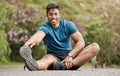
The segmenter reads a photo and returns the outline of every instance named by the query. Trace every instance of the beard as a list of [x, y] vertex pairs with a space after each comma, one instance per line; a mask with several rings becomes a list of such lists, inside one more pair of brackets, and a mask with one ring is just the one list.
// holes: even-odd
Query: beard
[[57, 19], [53, 19], [49, 20], [49, 21], [52, 26], [56, 26], [54, 25], [58, 24], [59, 20]]

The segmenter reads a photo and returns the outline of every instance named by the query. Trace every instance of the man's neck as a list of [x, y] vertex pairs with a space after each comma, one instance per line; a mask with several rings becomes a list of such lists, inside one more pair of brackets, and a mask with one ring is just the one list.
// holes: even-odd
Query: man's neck
[[58, 28], [59, 27], [59, 23], [55, 24], [57, 25], [52, 25], [53, 28]]

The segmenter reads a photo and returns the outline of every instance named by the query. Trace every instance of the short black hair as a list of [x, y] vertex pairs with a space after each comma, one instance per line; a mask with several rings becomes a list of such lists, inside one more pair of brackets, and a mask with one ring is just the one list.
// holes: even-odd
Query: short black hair
[[49, 10], [52, 9], [58, 9], [60, 12], [60, 7], [57, 5], [53, 3], [51, 3], [47, 5], [46, 8], [46, 12], [47, 14]]

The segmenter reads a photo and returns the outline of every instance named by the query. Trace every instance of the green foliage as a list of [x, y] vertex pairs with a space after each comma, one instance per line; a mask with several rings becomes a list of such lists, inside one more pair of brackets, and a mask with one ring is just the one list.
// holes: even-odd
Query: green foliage
[[7, 3], [3, 0], [0, 2], [0, 11], [1, 9], [0, 16], [0, 21], [1, 19], [0, 24], [0, 36], [1, 34], [0, 39], [0, 64], [5, 63], [7, 63], [9, 59], [9, 56], [11, 51], [8, 44], [5, 31], [5, 25], [4, 25], [7, 21], [6, 17], [7, 17], [9, 11], [7, 5]]
[[[91, 11], [88, 7], [89, 13], [91, 13], [91, 16], [88, 17], [91, 17], [86, 19], [89, 19], [84, 21], [87, 22], [86, 30], [85, 35], [85, 39], [87, 44], [89, 44], [93, 42], [97, 42], [100, 46], [101, 49], [99, 55], [98, 54], [99, 58], [99, 62], [101, 63], [105, 63], [110, 64], [115, 63], [119, 64], [119, 59], [120, 57], [118, 53], [119, 53], [118, 50], [115, 49], [119, 47], [116, 47], [120, 45], [119, 44], [116, 40], [118, 39], [116, 39], [118, 35], [118, 32], [114, 31], [117, 29], [112, 29], [116, 27], [116, 26], [118, 27], [117, 21], [119, 21], [119, 19], [115, 19], [117, 18], [113, 16], [115, 16], [114, 12], [115, 14], [117, 11], [114, 9], [117, 8], [118, 7], [116, 3], [114, 1], [112, 4], [112, 0], [108, 1], [104, 1], [104, 3], [101, 1], [93, 1], [93, 6], [92, 4], [93, 8], [91, 8]], [[111, 8], [115, 8], [113, 9], [115, 11], [111, 11]], [[112, 18], [114, 17], [114, 19]], [[114, 23], [114, 27], [113, 25]], [[115, 62], [116, 61], [118, 62]]]
[[38, 46], [37, 46], [32, 49], [33, 51], [32, 50], [33, 54], [32, 52], [34, 58], [38, 60], [43, 57], [46, 53], [46, 50], [44, 45], [43, 42]]
[[[101, 49], [99, 55], [100, 60], [99, 61], [103, 63], [112, 64], [112, 63], [116, 64], [120, 63], [120, 29], [120, 21], [120, 15], [119, 11], [120, 7], [120, 1], [118, 0], [72, 0], [14, 0], [13, 2], [9, 2], [13, 0], [6, 0], [8, 1], [2, 0], [1, 0], [0, 5], [0, 11], [1, 9], [0, 16], [1, 21], [0, 24], [0, 34], [1, 34], [0, 38], [1, 42], [0, 43], [0, 47], [2, 50], [3, 51], [0, 50], [0, 62], [4, 62], [8, 60], [5, 60], [9, 57], [10, 51], [9, 47], [12, 49], [10, 57], [12, 59], [10, 60], [21, 61], [21, 59], [19, 55], [19, 49], [36, 31], [39, 26], [43, 24], [46, 20], [46, 13], [45, 8], [48, 3], [56, 3], [60, 5], [61, 7], [61, 18], [66, 19], [83, 24], [85, 29], [83, 34], [87, 45], [93, 42], [97, 42], [100, 46]], [[39, 59], [40, 58], [45, 54], [46, 50], [46, 49], [42, 42], [39, 46], [33, 48], [33, 55], [35, 59]], [[7, 34], [9, 36], [6, 36], [6, 32]], [[8, 43], [7, 41], [8, 38]], [[8, 44], [9, 41], [9, 46]]]
[[86, 28], [88, 32], [87, 33], [85, 36], [85, 41], [86, 39], [87, 44], [89, 44], [93, 42], [97, 42], [99, 45], [101, 49], [99, 55], [98, 55], [100, 59], [99, 58], [99, 62], [104, 63], [111, 64], [111, 63], [113, 56], [115, 56], [113, 52], [115, 51], [115, 33], [113, 32], [110, 31], [112, 30], [105, 28], [101, 28], [96, 25], [90, 25], [90, 27]]
[[[10, 11], [11, 14], [9, 18], [9, 23], [7, 23], [6, 31], [8, 35], [8, 40], [10, 44], [10, 47], [12, 50], [10, 57], [12, 61], [21, 61], [22, 59], [19, 54], [19, 50], [22, 45], [23, 47], [23, 45], [36, 31], [41, 24], [42, 26], [42, 24], [45, 20], [45, 11], [42, 10], [43, 6], [38, 5], [35, 3], [34, 5], [34, 1], [30, 0], [22, 1], [18, 0], [19, 2], [19, 6], [17, 5], [13, 5], [18, 3], [14, 3], [11, 7], [11, 5], [9, 5], [12, 9], [11, 13]], [[38, 59], [42, 57], [45, 53], [45, 48], [42, 42], [39, 46], [35, 47], [31, 50], [33, 50], [33, 55], [35, 59]], [[15, 9], [12, 8], [17, 8]], [[11, 3], [10, 1], [9, 3]], [[14, 28], [11, 28], [12, 27]]]

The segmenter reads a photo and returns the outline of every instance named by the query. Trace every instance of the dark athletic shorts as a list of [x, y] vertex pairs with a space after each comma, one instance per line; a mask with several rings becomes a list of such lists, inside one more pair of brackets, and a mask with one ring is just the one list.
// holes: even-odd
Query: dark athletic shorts
[[[54, 56], [57, 60], [57, 61], [61, 61], [65, 59], [69, 52], [61, 52], [57, 53], [48, 53], [46, 54], [50, 54]], [[67, 70], [76, 70], [80, 67], [74, 66], [71, 68]]]

